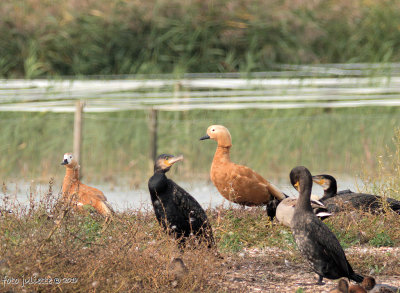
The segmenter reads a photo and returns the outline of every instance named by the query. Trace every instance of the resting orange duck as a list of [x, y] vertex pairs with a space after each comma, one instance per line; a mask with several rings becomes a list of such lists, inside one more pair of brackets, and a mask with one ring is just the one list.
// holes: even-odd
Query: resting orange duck
[[252, 206], [263, 205], [268, 203], [275, 198], [282, 201], [286, 196], [275, 186], [269, 182], [260, 175], [251, 169], [245, 166], [234, 164], [230, 159], [230, 149], [232, 145], [231, 135], [228, 129], [221, 125], [213, 125], [207, 128], [207, 135], [199, 139], [201, 140], [210, 139], [216, 140], [218, 144], [211, 167], [210, 175], [211, 179], [218, 190], [223, 196], [230, 201], [243, 205]]
[[65, 200], [71, 200], [71, 196], [76, 196], [72, 202], [78, 209], [85, 205], [90, 205], [95, 208], [97, 212], [104, 216], [108, 219], [113, 214], [113, 210], [103, 193], [103, 192], [95, 188], [86, 185], [80, 182], [79, 177], [79, 170], [80, 166], [71, 153], [66, 153], [61, 164], [66, 166], [66, 175], [65, 175], [62, 187], [62, 195]]

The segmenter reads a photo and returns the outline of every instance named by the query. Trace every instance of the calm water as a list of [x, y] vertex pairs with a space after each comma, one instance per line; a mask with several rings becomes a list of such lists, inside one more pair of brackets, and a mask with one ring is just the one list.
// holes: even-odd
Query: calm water
[[[116, 210], [137, 209], [146, 210], [152, 208], [149, 193], [147, 189], [133, 189], [126, 187], [113, 187], [110, 185], [104, 185], [88, 184], [103, 191], [109, 201]], [[221, 206], [228, 207], [233, 204], [223, 198], [219, 193], [212, 183], [208, 182], [177, 182], [181, 186], [197, 199], [200, 204], [205, 208]], [[39, 184], [23, 182], [22, 183], [8, 182], [7, 185], [8, 195], [13, 199], [17, 199], [20, 203], [24, 204], [28, 203], [30, 194], [33, 194], [34, 198], [38, 201], [40, 197], [46, 194], [48, 190], [48, 184]], [[349, 189], [357, 191], [364, 187], [361, 181], [354, 178], [342, 176], [337, 176], [338, 184], [338, 190]], [[281, 182], [274, 182], [282, 191], [291, 196], [297, 196], [297, 193], [286, 178], [279, 181]], [[323, 189], [314, 183], [313, 190], [313, 194], [319, 195], [323, 195]], [[61, 190], [61, 185], [54, 185], [53, 194], [58, 194]]]

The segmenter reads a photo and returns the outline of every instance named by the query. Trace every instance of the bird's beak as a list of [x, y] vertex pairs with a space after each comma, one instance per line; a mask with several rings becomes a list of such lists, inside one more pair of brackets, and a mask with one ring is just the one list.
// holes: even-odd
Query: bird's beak
[[202, 137], [199, 139], [202, 140], [210, 139], [210, 136], [208, 135], [206, 135]]
[[68, 163], [67, 159], [63, 159], [65, 160], [60, 164], [63, 165], [67, 165]]
[[325, 181], [322, 177], [321, 179], [321, 176], [315, 175], [317, 176], [312, 176], [312, 180], [316, 183], [320, 185], [322, 185], [326, 182]]
[[175, 163], [184, 159], [183, 155], [178, 155], [180, 156], [173, 157], [168, 160], [168, 162], [171, 166], [172, 165]]
[[299, 181], [297, 181], [294, 185], [295, 188], [298, 192], [299, 190]]

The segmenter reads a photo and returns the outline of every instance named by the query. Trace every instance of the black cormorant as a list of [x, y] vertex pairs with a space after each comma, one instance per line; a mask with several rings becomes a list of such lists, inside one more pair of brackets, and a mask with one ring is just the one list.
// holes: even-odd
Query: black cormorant
[[339, 242], [335, 235], [329, 229], [312, 211], [310, 200], [312, 185], [312, 176], [308, 169], [302, 166], [293, 168], [290, 174], [290, 180], [293, 186], [297, 187], [299, 191], [299, 198], [296, 206], [291, 229], [297, 245], [301, 253], [306, 258], [312, 269], [319, 275], [318, 284], [322, 284], [323, 277], [330, 279], [337, 279], [342, 277], [346, 277], [359, 283], [363, 281], [363, 277], [355, 273], [351, 267]]
[[209, 223], [205, 212], [197, 201], [187, 192], [173, 181], [167, 178], [166, 174], [173, 164], [183, 159], [183, 156], [175, 156], [163, 154], [156, 159], [154, 167], [154, 175], [149, 179], [148, 184], [152, 202], [156, 217], [161, 226], [170, 234], [174, 236], [179, 242], [180, 247], [184, 247], [187, 239], [191, 236], [198, 238], [199, 242], [205, 239], [209, 247], [213, 247], [215, 244], [211, 227]]
[[[319, 200], [327, 206], [329, 212], [338, 212], [345, 208], [349, 206], [356, 209], [363, 209], [364, 211], [376, 213], [385, 212], [385, 210], [382, 205], [382, 198], [376, 195], [360, 193], [355, 193], [349, 190], [337, 192], [337, 183], [335, 178], [330, 175], [323, 174], [313, 176], [313, 181], [318, 184], [322, 186], [324, 190], [324, 196]], [[390, 198], [385, 198], [387, 206], [400, 215], [400, 201]]]

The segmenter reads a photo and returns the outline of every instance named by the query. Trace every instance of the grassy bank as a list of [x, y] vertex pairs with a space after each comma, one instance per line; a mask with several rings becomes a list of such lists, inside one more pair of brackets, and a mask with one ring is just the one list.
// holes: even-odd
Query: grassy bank
[[[244, 210], [240, 209], [216, 210], [208, 211], [219, 251], [224, 259], [218, 259], [205, 248], [195, 249], [187, 249], [183, 255], [177, 249], [173, 240], [163, 233], [155, 219], [153, 212], [125, 211], [117, 215], [112, 223], [103, 231], [102, 219], [88, 214], [73, 213], [70, 209], [58, 225], [53, 220], [64, 213], [64, 209], [54, 203], [54, 195], [51, 190], [44, 195], [41, 202], [24, 208], [2, 203], [2, 207], [13, 208], [14, 214], [3, 214], [0, 218], [0, 275], [2, 280], [19, 279], [20, 284], [4, 284], [6, 290], [21, 290], [49, 292], [58, 292], [62, 290], [77, 292], [164, 292], [174, 290], [174, 292], [226, 292], [225, 284], [232, 283], [226, 276], [244, 261], [251, 263], [251, 259], [246, 251], [255, 249], [265, 252], [260, 261], [268, 267], [283, 266], [288, 262], [296, 268], [295, 275], [307, 269], [301, 256], [296, 249], [292, 235], [289, 229], [278, 224], [269, 222], [264, 209]], [[340, 214], [325, 222], [337, 234], [342, 244], [346, 248], [362, 245], [365, 247], [400, 246], [400, 216], [392, 214], [375, 216], [357, 212]], [[356, 272], [369, 275], [372, 269], [379, 276], [400, 274], [397, 258], [389, 252], [367, 256], [355, 253], [347, 254]], [[181, 279], [174, 275], [170, 265], [171, 258], [180, 256], [188, 268], [188, 274]], [[56, 285], [34, 284], [26, 284], [22, 287], [22, 278], [58, 278], [62, 282]], [[270, 249], [275, 247], [279, 252]], [[244, 292], [239, 288], [236, 292]]]
[[353, 1], [339, 0], [304, 2], [295, 0], [279, 1], [245, 1], [241, 0], [207, 1], [159, 0], [145, 1], [104, 0], [98, 1], [90, 0], [82, 2], [70, 0], [66, 1], [15, 0], [0, 2], [0, 76], [13, 77], [27, 77], [72, 75], [156, 73], [262, 71], [277, 63], [325, 63], [348, 62], [398, 62], [400, 57], [400, 3], [394, 0], [374, 1], [361, 0]]
[[[314, 173], [348, 174], [354, 176], [364, 173], [376, 175], [376, 169], [381, 163], [377, 157], [395, 149], [394, 130], [400, 126], [400, 108], [366, 108], [348, 109], [249, 110], [229, 111], [192, 111], [179, 113], [169, 112], [161, 112], [159, 118], [158, 153], [184, 154], [185, 160], [172, 171], [178, 173], [174, 176], [183, 180], [195, 180], [208, 178], [208, 173], [216, 146], [215, 141], [198, 141], [210, 124], [222, 124], [229, 128], [233, 138], [232, 160], [249, 166], [271, 179], [286, 176], [292, 167], [305, 164]], [[127, 111], [115, 113], [84, 114], [82, 168], [86, 180], [109, 181], [116, 182], [120, 179], [126, 180], [124, 184], [139, 184], [146, 181], [152, 170], [149, 147], [148, 113], [143, 111]], [[10, 113], [0, 112], [0, 148], [2, 155], [0, 166], [2, 180], [9, 178], [17, 178], [21, 180], [40, 179], [47, 181], [51, 177], [62, 177], [65, 171], [60, 165], [63, 153], [72, 151], [73, 114], [37, 113]], [[384, 162], [392, 159], [384, 157]]]
[[[216, 208], [207, 212], [214, 234], [218, 251], [224, 259], [218, 258], [205, 247], [190, 247], [183, 253], [178, 250], [175, 242], [163, 232], [156, 220], [152, 210], [125, 210], [117, 213], [109, 226], [103, 226], [103, 218], [86, 210], [82, 212], [76, 212], [58, 202], [59, 195], [54, 191], [54, 182], [50, 181], [48, 187], [37, 201], [32, 200], [26, 205], [22, 206], [12, 199], [12, 195], [3, 187], [0, 204], [0, 284], [4, 290], [54, 292], [64, 291], [73, 292], [226, 292], [242, 292], [249, 290], [248, 284], [266, 283], [265, 291], [277, 291], [270, 286], [276, 284], [284, 286], [279, 292], [292, 292], [304, 285], [304, 273], [309, 270], [295, 245], [290, 229], [268, 219], [264, 208]], [[353, 210], [348, 212], [337, 213], [324, 222], [337, 236], [343, 247], [354, 270], [363, 275], [373, 274], [378, 279], [394, 277], [389, 280], [398, 282], [399, 273], [398, 258], [400, 243], [400, 216], [386, 209], [387, 214], [375, 215]], [[396, 132], [396, 149], [388, 154], [392, 159], [389, 164], [376, 167], [376, 174], [384, 174], [373, 187], [377, 193], [384, 195], [398, 194], [400, 157], [400, 133]], [[173, 257], [181, 257], [187, 269], [183, 278], [170, 266]], [[58, 283], [47, 284], [36, 282], [39, 278]], [[33, 279], [36, 283], [22, 286], [22, 282]], [[292, 286], [288, 286], [290, 275], [296, 281]], [[256, 258], [252, 253], [261, 252]]]

